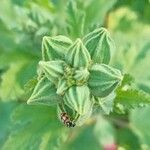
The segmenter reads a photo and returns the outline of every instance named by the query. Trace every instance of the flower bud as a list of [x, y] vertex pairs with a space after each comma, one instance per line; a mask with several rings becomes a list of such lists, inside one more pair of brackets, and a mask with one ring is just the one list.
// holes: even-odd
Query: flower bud
[[64, 99], [64, 103], [73, 110], [77, 111], [79, 115], [82, 115], [87, 113], [92, 105], [92, 103], [90, 99], [90, 92], [88, 87], [84, 85], [85, 86], [73, 86], [68, 89], [69, 90], [65, 92]]
[[56, 89], [54, 85], [55, 84], [53, 84], [45, 77], [44, 77], [40, 79], [35, 87], [33, 92], [30, 98], [28, 99], [27, 104], [32, 104], [30, 105], [39, 104], [48, 105], [52, 105], [56, 104], [61, 101], [61, 97], [60, 96], [56, 94]]
[[71, 45], [66, 55], [66, 62], [72, 66], [73, 67], [77, 68], [84, 67], [88, 67], [89, 64], [91, 60], [90, 55], [86, 48], [83, 44], [81, 40], [79, 39], [78, 38], [72, 46]]
[[64, 62], [59, 60], [60, 61], [46, 61], [48, 62], [44, 61], [40, 61], [39, 64], [39, 65], [41, 69], [45, 74], [48, 79], [55, 84], [58, 82], [58, 78], [59, 78], [63, 75], [64, 71], [64, 64], [65, 64]]
[[42, 54], [43, 60], [48, 61], [58, 59], [63, 59], [66, 53], [68, 48], [72, 43], [72, 41], [67, 37], [60, 35], [58, 36], [53, 37], [45, 36], [43, 37], [42, 46]]
[[122, 75], [120, 71], [107, 65], [103, 64], [95, 64], [97, 65], [93, 65], [90, 71], [90, 77], [88, 82], [91, 92], [94, 96], [100, 97], [104, 97], [108, 95], [113, 91], [116, 89], [116, 88], [120, 83], [122, 79]]
[[86, 36], [83, 38], [83, 42], [88, 50], [94, 63], [101, 63], [108, 64], [110, 60], [111, 54], [111, 52], [115, 49], [115, 45], [113, 40], [112, 40], [108, 31], [104, 28], [100, 28], [98, 29], [97, 29], [90, 33]]

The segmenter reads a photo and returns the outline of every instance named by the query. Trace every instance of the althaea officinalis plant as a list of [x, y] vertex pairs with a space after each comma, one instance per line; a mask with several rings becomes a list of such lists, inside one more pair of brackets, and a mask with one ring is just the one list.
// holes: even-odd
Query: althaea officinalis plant
[[[91, 116], [95, 104], [98, 99], [102, 99], [112, 94], [117, 87], [121, 82], [123, 77], [120, 71], [108, 65], [111, 57], [111, 52], [115, 47], [114, 43], [110, 36], [109, 32], [104, 28], [98, 28], [81, 39], [76, 39], [75, 43], [67, 37], [60, 35], [53, 37], [44, 36], [42, 43], [42, 59], [39, 63], [38, 74], [38, 82], [31, 96], [27, 102], [29, 104], [57, 105], [59, 117], [63, 122], [67, 126], [72, 127], [76, 125], [80, 125]], [[65, 113], [65, 115], [62, 114]]]

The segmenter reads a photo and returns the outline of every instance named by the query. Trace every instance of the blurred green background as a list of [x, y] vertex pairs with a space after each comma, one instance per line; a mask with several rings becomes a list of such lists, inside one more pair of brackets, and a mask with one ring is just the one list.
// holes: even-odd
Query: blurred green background
[[82, 127], [77, 127], [73, 129], [68, 129], [61, 124], [58, 119], [55, 107], [41, 106], [28, 106], [26, 103], [27, 99], [35, 84], [36, 71], [38, 62], [41, 58], [41, 48], [42, 36], [47, 35], [52, 36], [60, 34], [68, 36], [73, 40], [78, 37], [82, 37], [97, 27], [106, 27], [110, 32], [116, 44], [117, 49], [114, 51], [111, 65], [116, 67], [124, 73], [128, 73], [134, 78], [135, 82], [134, 86], [150, 95], [150, 0], [73, 0], [74, 7], [66, 0], [0, 0], [0, 149], [5, 150], [81, 150], [99, 150], [104, 149], [108, 150], [109, 144], [112, 149], [115, 143], [119, 150], [150, 150], [150, 133], [149, 129], [150, 125], [150, 106], [140, 107], [129, 110], [123, 114], [112, 113], [108, 116], [100, 112], [94, 114], [92, 118], [85, 123]]

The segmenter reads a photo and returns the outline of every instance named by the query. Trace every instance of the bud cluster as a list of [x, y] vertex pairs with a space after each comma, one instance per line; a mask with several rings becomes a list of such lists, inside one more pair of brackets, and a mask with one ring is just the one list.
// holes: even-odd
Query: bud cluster
[[95, 30], [87, 35], [82, 39], [77, 39], [74, 43], [68, 38], [62, 35], [53, 37], [44, 37], [42, 44], [42, 58], [44, 59], [39, 62], [39, 69], [42, 73], [42, 77], [38, 77], [38, 82], [31, 96], [27, 102], [29, 104], [37, 104], [52, 105], [56, 104], [58, 109], [59, 116], [64, 112], [68, 114], [70, 119], [77, 125], [80, 125], [91, 116], [94, 105], [96, 99], [102, 99], [106, 97], [112, 93], [120, 83], [122, 79], [122, 75], [120, 71], [108, 65], [110, 60], [111, 52], [115, 49], [114, 43], [109, 34], [107, 30], [103, 28], [100, 28]]

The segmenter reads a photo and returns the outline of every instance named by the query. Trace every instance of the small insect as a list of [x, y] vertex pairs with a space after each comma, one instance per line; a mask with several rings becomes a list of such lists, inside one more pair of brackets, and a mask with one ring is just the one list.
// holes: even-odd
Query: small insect
[[63, 112], [61, 114], [61, 119], [66, 126], [69, 127], [74, 127], [75, 125], [76, 124], [72, 121], [71, 120], [67, 113]]

